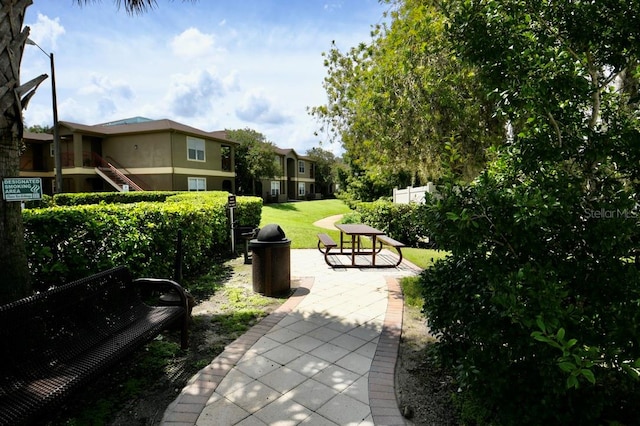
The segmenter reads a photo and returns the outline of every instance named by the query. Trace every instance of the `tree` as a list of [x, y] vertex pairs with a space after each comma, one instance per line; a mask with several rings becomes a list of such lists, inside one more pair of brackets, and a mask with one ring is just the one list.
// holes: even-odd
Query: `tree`
[[32, 126], [30, 126], [26, 129], [30, 132], [35, 133], [45, 133], [52, 134], [53, 130], [52, 126], [49, 126], [36, 125]]
[[333, 153], [318, 147], [315, 147], [307, 151], [306, 155], [312, 159], [315, 163], [315, 177], [318, 188], [317, 187], [317, 192], [326, 195], [333, 193], [337, 179], [337, 172], [336, 168], [339, 167], [339, 161]]
[[476, 1], [449, 1], [450, 35], [461, 56], [475, 67], [489, 97], [511, 124], [512, 136], [498, 151], [494, 162], [470, 185], [460, 185], [454, 180], [445, 180], [439, 188], [441, 199], [433, 202], [427, 221], [438, 242], [452, 255], [421, 275], [430, 329], [440, 337], [435, 349], [441, 362], [456, 371], [467, 421], [478, 424], [635, 424], [640, 415], [636, 402], [640, 396], [640, 339], [637, 332], [639, 322], [640, 272], [636, 263], [640, 221], [637, 213], [640, 158], [640, 125], [638, 79], [640, 75], [640, 49], [639, 2], [614, 0], [561, 2], [532, 0], [488, 0]]
[[[20, 66], [25, 44], [31, 30], [23, 25], [26, 9], [32, 4], [32, 0], [3, 0], [0, 10], [0, 32], [3, 36], [3, 41], [0, 46], [0, 178], [19, 176], [19, 159], [24, 127], [22, 112], [27, 106], [37, 87], [48, 76], [42, 75], [24, 84], [20, 83]], [[8, 202], [3, 199], [0, 203], [0, 269], [2, 276], [0, 283], [0, 304], [30, 294], [30, 281], [24, 242], [24, 235], [20, 203]], [[144, 11], [156, 4], [155, 0], [115, 0], [118, 7], [122, 2], [129, 13]], [[77, 0], [78, 4], [90, 3], [90, 0]]]
[[263, 134], [248, 128], [243, 129], [231, 130], [226, 130], [228, 138], [241, 144], [235, 149], [235, 165], [237, 188], [238, 194], [245, 195], [261, 195], [256, 193], [256, 182], [263, 179], [272, 178], [283, 174], [283, 171], [275, 161], [276, 157], [275, 145], [267, 140]]
[[376, 26], [372, 32], [373, 41], [369, 44], [363, 43], [343, 53], [335, 46], [324, 56], [328, 74], [323, 83], [328, 96], [328, 103], [310, 110], [324, 125], [333, 139], [341, 141], [354, 167], [365, 171], [370, 181], [376, 181], [378, 176], [408, 175], [411, 180], [424, 182], [440, 177], [442, 157], [449, 145], [455, 147], [462, 157], [457, 171], [459, 178], [468, 180], [475, 177], [485, 163], [485, 149], [501, 140], [504, 130], [502, 121], [495, 117], [493, 104], [486, 102], [474, 73], [474, 68], [460, 60], [452, 49], [445, 31], [448, 20], [432, 2], [419, 0], [397, 0], [388, 2], [395, 7], [390, 13], [390, 23]]

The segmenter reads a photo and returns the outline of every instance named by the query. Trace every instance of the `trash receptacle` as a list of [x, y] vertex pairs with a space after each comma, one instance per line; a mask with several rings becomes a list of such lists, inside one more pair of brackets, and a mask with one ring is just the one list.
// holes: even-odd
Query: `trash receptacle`
[[266, 296], [273, 296], [288, 293], [290, 290], [290, 249], [291, 241], [287, 239], [284, 232], [280, 226], [275, 224], [269, 224], [260, 229], [256, 238], [249, 241], [249, 248], [252, 252], [252, 260], [253, 290]]

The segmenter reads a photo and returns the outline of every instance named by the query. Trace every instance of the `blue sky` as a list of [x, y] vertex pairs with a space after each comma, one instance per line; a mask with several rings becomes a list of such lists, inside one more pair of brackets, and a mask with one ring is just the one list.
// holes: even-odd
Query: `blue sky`
[[[371, 0], [202, 0], [190, 2], [159, 0], [156, 8], [142, 15], [129, 15], [110, 0], [103, 0], [80, 6], [74, 0], [36, 0], [27, 10], [24, 24], [31, 28], [30, 37], [46, 52], [54, 52], [59, 120], [91, 125], [140, 115], [154, 119], [168, 118], [207, 131], [246, 128], [256, 129], [281, 148], [293, 148], [300, 153], [319, 145], [322, 136], [314, 136], [320, 125], [307, 112], [307, 107], [325, 104], [326, 95], [322, 85], [326, 72], [321, 54], [329, 50], [334, 39], [339, 49], [346, 50], [362, 42], [369, 42], [372, 25], [382, 22], [387, 5]], [[48, 125], [52, 124], [51, 83], [46, 79], [24, 113], [27, 125]], [[49, 60], [36, 46], [26, 45], [21, 68], [21, 80], [25, 82], [42, 73], [50, 74]], [[337, 153], [340, 147], [325, 144], [321, 147]]]

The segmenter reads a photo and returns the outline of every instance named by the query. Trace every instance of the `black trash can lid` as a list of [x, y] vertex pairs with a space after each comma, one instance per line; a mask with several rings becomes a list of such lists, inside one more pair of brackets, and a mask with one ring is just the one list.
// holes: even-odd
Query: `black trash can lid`
[[261, 228], [256, 238], [259, 241], [280, 241], [285, 239], [286, 237], [284, 232], [280, 226], [276, 224], [268, 224]]

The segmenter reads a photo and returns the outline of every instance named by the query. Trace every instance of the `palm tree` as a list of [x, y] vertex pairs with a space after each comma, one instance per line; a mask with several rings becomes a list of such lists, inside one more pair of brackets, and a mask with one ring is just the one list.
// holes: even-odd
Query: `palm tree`
[[[32, 0], [3, 0], [0, 10], [0, 179], [18, 176], [20, 149], [23, 132], [23, 120], [22, 113], [38, 86], [48, 75], [42, 75], [24, 84], [20, 84], [20, 65], [25, 44], [29, 34], [29, 28], [24, 26], [25, 10], [32, 4]], [[30, 293], [30, 280], [25, 249], [23, 224], [20, 203], [7, 202], [2, 198], [0, 205], [0, 304], [19, 298]], [[123, 4], [128, 13], [140, 13], [156, 5], [156, 0], [113, 0], [118, 8]], [[93, 2], [90, 0], [75, 0], [79, 5]]]

